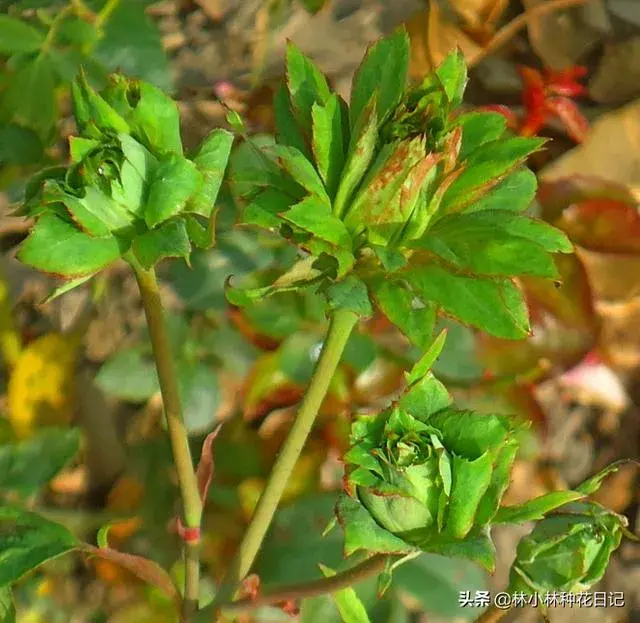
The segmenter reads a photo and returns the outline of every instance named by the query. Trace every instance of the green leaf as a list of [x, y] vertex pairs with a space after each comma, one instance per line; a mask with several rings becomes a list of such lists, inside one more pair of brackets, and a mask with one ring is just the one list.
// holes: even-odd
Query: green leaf
[[377, 122], [375, 111], [375, 100], [371, 100], [363, 112], [356, 128], [354, 129], [347, 159], [336, 195], [333, 210], [337, 217], [343, 218], [349, 206], [349, 202], [355, 190], [362, 180], [374, 156], [378, 137]]
[[575, 489], [576, 491], [585, 495], [591, 495], [599, 489], [604, 479], [609, 475], [618, 471], [623, 464], [634, 463], [638, 466], [640, 466], [640, 462], [630, 459], [624, 459], [616, 461], [585, 481], [577, 487]]
[[211, 217], [228, 162], [234, 138], [233, 134], [223, 129], [215, 129], [204, 139], [192, 159], [199, 171], [203, 174], [204, 182], [199, 192], [191, 198], [186, 208], [187, 212], [194, 212], [207, 218]]
[[342, 493], [339, 497], [336, 509], [338, 520], [344, 532], [345, 537], [344, 552], [345, 556], [349, 556], [356, 551], [363, 550], [380, 553], [412, 553], [416, 548], [380, 526], [359, 502]]
[[408, 385], [412, 385], [425, 376], [433, 366], [443, 349], [446, 340], [447, 332], [444, 328], [432, 342], [426, 352], [421, 358], [413, 367], [409, 373], [406, 373], [406, 378]]
[[155, 365], [150, 359], [146, 359], [138, 349], [120, 350], [105, 362], [100, 369], [96, 377], [96, 383], [101, 390], [110, 395], [120, 399], [136, 403], [148, 400], [151, 396], [160, 391]]
[[522, 212], [529, 208], [533, 201], [537, 190], [537, 179], [535, 174], [527, 168], [520, 168], [509, 174], [486, 194], [476, 201], [467, 206], [464, 210], [465, 214], [485, 210], [493, 210]]
[[284, 212], [289, 209], [294, 201], [290, 196], [274, 188], [267, 188], [252, 199], [244, 208], [243, 219], [244, 223], [272, 230], [277, 229], [282, 223], [279, 214]]
[[352, 246], [351, 237], [343, 222], [332, 214], [330, 207], [315, 196], [311, 195], [295, 205], [281, 215], [283, 219], [320, 238], [338, 246], [350, 250]]
[[374, 43], [368, 50], [353, 79], [350, 102], [350, 124], [352, 129], [357, 125], [367, 106], [377, 93], [376, 117], [379, 123], [383, 122], [386, 117], [398, 103], [405, 89], [408, 74], [410, 46], [409, 38], [407, 32], [403, 28], [397, 30], [393, 34]]
[[0, 445], [0, 489], [5, 490], [16, 491], [24, 495], [30, 494], [46, 484], [77, 454], [80, 444], [80, 429], [45, 428], [26, 440], [15, 443]]
[[33, 164], [41, 160], [43, 156], [43, 144], [36, 132], [29, 128], [14, 123], [10, 123], [5, 125], [0, 125], [0, 166], [9, 165], [23, 166]]
[[22, 20], [4, 15], [0, 15], [0, 54], [7, 55], [11, 55], [16, 53], [35, 52], [41, 47], [45, 40], [45, 38], [43, 34]]
[[77, 548], [80, 544], [76, 538], [63, 526], [47, 520], [36, 514], [12, 506], [1, 506], [0, 511], [0, 550], [2, 554], [0, 561], [0, 586], [13, 583], [20, 579], [23, 575], [47, 561]]
[[486, 143], [471, 153], [467, 159], [463, 161], [461, 173], [452, 183], [444, 194], [440, 208], [443, 213], [461, 209], [476, 200], [504, 175], [517, 166], [529, 155], [540, 148], [544, 143], [546, 139], [515, 137], [503, 140], [498, 140]]
[[345, 310], [352, 311], [362, 317], [366, 317], [371, 316], [373, 312], [366, 285], [361, 280], [354, 276], [350, 275], [343, 280], [334, 284], [327, 289], [327, 296], [329, 305], [332, 310]]
[[274, 95], [273, 105], [275, 122], [276, 135], [278, 143], [291, 146], [297, 149], [310, 159], [312, 155], [307, 143], [293, 114], [287, 89], [285, 84], [280, 84]]
[[74, 279], [68, 281], [57, 287], [44, 299], [42, 303], [43, 305], [49, 303], [54, 300], [66, 293], [85, 283], [91, 279], [94, 275], [93, 273], [86, 276], [84, 276]]
[[171, 90], [173, 81], [170, 66], [163, 47], [160, 33], [155, 23], [146, 15], [144, 2], [121, 2], [110, 16], [105, 25], [103, 35], [94, 52], [95, 56], [113, 71], [119, 71], [128, 76], [140, 78], [148, 81], [165, 90]]
[[180, 393], [183, 405], [183, 417], [189, 434], [199, 434], [211, 430], [215, 422], [215, 417], [221, 401], [221, 390], [218, 378], [210, 366], [197, 362], [183, 362], [178, 363], [178, 374]]
[[193, 195], [200, 190], [203, 184], [203, 177], [194, 163], [176, 154], [168, 154], [159, 164], [153, 173], [150, 184], [144, 217], [148, 227], [152, 228], [157, 225], [180, 213]]
[[301, 186], [310, 193], [318, 198], [329, 206], [331, 205], [323, 182], [311, 162], [299, 151], [292, 147], [281, 145], [277, 145], [272, 149], [278, 159], [279, 165]]
[[448, 54], [442, 62], [436, 69], [435, 72], [443, 87], [448, 100], [452, 106], [459, 106], [462, 102], [464, 92], [467, 82], [467, 69], [465, 59], [462, 50], [458, 49]]
[[462, 539], [452, 539], [449, 535], [431, 533], [422, 537], [412, 535], [411, 540], [418, 547], [424, 551], [448, 557], [463, 558], [479, 564], [490, 573], [495, 572], [496, 558], [495, 549], [487, 528], [473, 530]]
[[67, 208], [74, 222], [85, 232], [93, 236], [103, 237], [112, 234], [128, 234], [134, 219], [133, 215], [121, 205], [111, 198], [93, 187], [87, 186], [83, 197], [78, 198], [60, 191], [59, 199]]
[[385, 316], [414, 344], [422, 349], [427, 349], [432, 341], [436, 311], [433, 305], [422, 305], [418, 306], [416, 298], [403, 283], [385, 278], [371, 280], [370, 285], [374, 299]]
[[310, 137], [312, 132], [311, 110], [314, 103], [325, 104], [331, 93], [325, 77], [308, 57], [303, 54], [295, 44], [288, 42], [286, 54], [286, 80], [293, 113], [304, 134]]
[[454, 274], [436, 265], [428, 265], [423, 267], [407, 270], [406, 277], [409, 282], [425, 301], [432, 301], [443, 307], [445, 311], [461, 321], [503, 338], [517, 339], [527, 336], [529, 329], [528, 310], [522, 293], [516, 285], [508, 280], [498, 280], [469, 277], [464, 275]]
[[185, 223], [189, 240], [198, 248], [203, 249], [210, 249], [215, 243], [215, 219], [211, 218], [208, 220], [206, 226], [200, 222], [196, 216], [186, 214], [183, 220]]
[[146, 82], [141, 82], [136, 85], [139, 99], [127, 120], [130, 124], [133, 135], [153, 153], [171, 153], [182, 156], [183, 152], [180, 130], [180, 118], [177, 104], [159, 88]]
[[553, 278], [559, 276], [550, 254], [554, 252], [572, 252], [573, 247], [563, 232], [541, 221], [511, 212], [490, 210], [464, 214], [454, 214], [440, 220], [420, 239], [414, 242], [411, 246], [433, 252], [457, 268], [471, 271], [478, 274], [512, 276], [525, 274]]
[[96, 272], [118, 258], [124, 250], [122, 243], [114, 236], [99, 238], [86, 235], [71, 224], [55, 215], [46, 214], [39, 218], [31, 233], [19, 249], [17, 256], [20, 261], [42, 271], [66, 277], [77, 277]]
[[[371, 623], [367, 614], [366, 609], [353, 588], [349, 587], [344, 589], [339, 590], [331, 595], [335, 601], [343, 621], [346, 623]], [[333, 577], [336, 573], [334, 570], [320, 563], [319, 566], [325, 577]]]
[[312, 143], [316, 164], [330, 198], [335, 196], [345, 160], [344, 130], [342, 126], [343, 119], [340, 102], [337, 95], [333, 93], [325, 105], [314, 104], [312, 110], [313, 139]]
[[585, 494], [578, 491], [554, 491], [530, 500], [523, 504], [499, 508], [496, 514], [492, 520], [493, 524], [521, 523], [540, 520], [548, 513], [564, 505], [584, 498]]
[[48, 139], [57, 118], [57, 106], [55, 98], [55, 79], [53, 67], [50, 58], [46, 55], [42, 54], [33, 59], [24, 59], [21, 63], [9, 77], [2, 96], [2, 106], [0, 112], [7, 114], [14, 120], [34, 129], [42, 139]]
[[424, 377], [413, 384], [404, 395], [400, 398], [399, 407], [403, 409], [416, 418], [425, 422], [434, 414], [444, 409], [452, 404], [452, 399], [444, 385], [429, 372]]
[[16, 614], [13, 599], [13, 593], [10, 586], [0, 587], [0, 621], [3, 623], [15, 623], [16, 619]]
[[92, 130], [93, 126], [102, 132], [129, 134], [130, 130], [129, 125], [119, 113], [97, 92], [90, 86], [84, 73], [82, 71], [72, 85], [72, 98], [75, 118], [80, 132], [92, 138], [101, 138]]
[[459, 156], [459, 158], [464, 160], [474, 151], [486, 143], [498, 140], [505, 133], [507, 122], [505, 116], [499, 113], [493, 112], [470, 112], [461, 115], [455, 119], [454, 125], [462, 127], [462, 141]]
[[191, 246], [186, 225], [183, 219], [176, 219], [164, 223], [158, 227], [148, 231], [134, 239], [132, 247], [134, 253], [144, 268], [148, 270], [161, 260], [169, 257], [188, 258], [191, 250]]
[[302, 5], [304, 6], [306, 10], [312, 14], [314, 14], [321, 10], [326, 3], [327, 0], [299, 0]]
[[418, 600], [424, 612], [436, 614], [449, 620], [464, 618], [476, 618], [473, 610], [460, 605], [460, 592], [464, 590], [475, 594], [475, 590], [485, 590], [487, 582], [484, 574], [477, 566], [466, 561], [454, 558], [447, 558], [433, 554], [423, 554], [417, 558], [401, 565], [393, 571], [393, 586], [398, 590], [409, 595]]

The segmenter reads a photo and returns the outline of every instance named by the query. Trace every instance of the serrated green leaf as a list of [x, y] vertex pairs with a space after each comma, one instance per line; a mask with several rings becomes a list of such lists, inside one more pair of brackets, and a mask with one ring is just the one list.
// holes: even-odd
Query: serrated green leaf
[[364, 176], [374, 156], [378, 135], [378, 125], [375, 110], [375, 100], [372, 99], [364, 110], [357, 127], [353, 131], [349, 151], [335, 199], [333, 210], [338, 218], [343, 218], [349, 206], [349, 202], [354, 192]]
[[94, 127], [103, 132], [129, 134], [130, 130], [128, 123], [97, 91], [90, 86], [84, 73], [83, 71], [72, 84], [72, 99], [75, 119], [80, 132], [86, 136], [93, 138], [100, 138], [100, 133], [96, 134]]
[[525, 211], [533, 203], [537, 188], [537, 179], [534, 173], [526, 168], [520, 168], [508, 175], [481, 198], [464, 208], [463, 212], [468, 213], [486, 210], [497, 210], [519, 212]]
[[36, 51], [41, 47], [45, 40], [44, 35], [29, 24], [22, 20], [4, 15], [0, 15], [0, 54], [9, 55], [17, 53], [32, 52]]
[[293, 113], [304, 134], [310, 137], [312, 132], [311, 110], [314, 103], [325, 104], [329, 97], [331, 92], [325, 77], [308, 57], [303, 54], [295, 44], [288, 42], [286, 54], [286, 81]]
[[355, 313], [362, 317], [366, 317], [371, 316], [373, 312], [367, 288], [363, 281], [352, 275], [345, 279], [334, 284], [327, 289], [327, 296], [330, 308], [335, 311], [338, 310], [347, 310]]
[[513, 464], [518, 451], [518, 444], [515, 438], [506, 443], [500, 450], [499, 454], [495, 461], [490, 484], [478, 507], [477, 513], [475, 519], [476, 525], [483, 526], [491, 523], [498, 509], [501, 501], [510, 483], [510, 476]]
[[181, 212], [190, 198], [201, 189], [203, 182], [203, 177], [193, 162], [175, 154], [170, 154], [160, 161], [151, 178], [144, 217], [147, 225], [151, 228], [165, 221]]
[[492, 520], [493, 524], [517, 523], [521, 523], [540, 520], [548, 513], [564, 505], [584, 498], [585, 494], [578, 491], [555, 491], [543, 495], [528, 501], [524, 504], [499, 508]]
[[200, 190], [189, 200], [186, 211], [199, 214], [207, 218], [211, 216], [222, 182], [229, 158], [234, 138], [233, 134], [223, 129], [215, 129], [204, 139], [192, 159], [199, 171], [203, 174], [204, 182]]
[[60, 201], [64, 203], [75, 223], [84, 231], [93, 236], [103, 237], [112, 234], [127, 234], [134, 220], [133, 215], [121, 205], [95, 188], [87, 186], [83, 197], [76, 197], [72, 195], [60, 193]]
[[299, 151], [293, 147], [282, 145], [277, 145], [272, 149], [278, 160], [278, 164], [301, 186], [307, 191], [318, 198], [329, 206], [331, 204], [322, 180], [311, 162]]
[[[371, 623], [367, 614], [366, 609], [353, 588], [349, 587], [338, 591], [332, 594], [344, 623]], [[334, 570], [320, 563], [319, 566], [325, 577], [333, 577], [336, 573]]]
[[10, 586], [0, 587], [0, 621], [3, 623], [15, 623], [16, 619], [16, 614], [13, 599], [13, 593]]
[[467, 82], [467, 69], [465, 59], [462, 50], [458, 49], [448, 54], [442, 62], [436, 69], [435, 72], [443, 87], [448, 100], [452, 106], [459, 106], [462, 102], [464, 92]]
[[407, 33], [403, 28], [397, 30], [393, 34], [374, 43], [368, 50], [353, 79], [350, 102], [350, 128], [355, 128], [361, 117], [366, 115], [364, 110], [377, 92], [376, 116], [378, 123], [382, 123], [386, 117], [399, 102], [406, 86], [409, 65], [410, 41]]
[[23, 575], [51, 559], [55, 558], [76, 548], [81, 544], [64, 526], [49, 521], [38, 515], [12, 506], [0, 506], [0, 550], [2, 554], [0, 561], [0, 586], [13, 583], [20, 579]]
[[335, 196], [345, 160], [344, 132], [342, 126], [342, 112], [338, 96], [333, 93], [325, 105], [314, 104], [312, 111], [313, 137], [312, 143], [316, 164], [330, 198]]
[[400, 399], [399, 406], [416, 418], [424, 422], [428, 421], [431, 416], [452, 404], [452, 399], [444, 385], [429, 372], [421, 379], [413, 383], [407, 391]]
[[460, 115], [454, 122], [455, 126], [462, 126], [462, 141], [459, 156], [460, 159], [465, 159], [474, 151], [486, 143], [494, 141], [500, 138], [506, 132], [507, 122], [505, 116], [499, 113], [493, 112], [470, 112]]
[[440, 208], [443, 214], [464, 208], [477, 199], [502, 177], [515, 167], [522, 163], [526, 157], [541, 147], [546, 139], [515, 137], [486, 143], [473, 152], [469, 156], [462, 164], [462, 172], [452, 183], [444, 194]]
[[339, 522], [345, 534], [344, 550], [346, 557], [359, 550], [366, 550], [379, 553], [412, 553], [416, 548], [380, 526], [360, 503], [345, 494], [341, 494], [338, 499], [336, 510]]
[[184, 219], [183, 219], [186, 226], [188, 237], [192, 244], [201, 249], [209, 249], [215, 245], [215, 218], [210, 218], [207, 222], [207, 226], [203, 225], [195, 216], [185, 215]]
[[156, 369], [151, 359], [146, 359], [138, 349], [120, 350], [108, 359], [101, 367], [96, 377], [96, 385], [107, 394], [120, 399], [136, 403], [148, 400], [151, 396], [160, 391]]
[[529, 330], [528, 310], [522, 293], [514, 283], [508, 280], [469, 277], [461, 274], [454, 274], [437, 265], [428, 265], [423, 267], [406, 270], [406, 279], [425, 301], [432, 301], [443, 307], [445, 311], [461, 321], [500, 337], [511, 339], [518, 339], [526, 336]]
[[435, 362], [441, 353], [445, 343], [447, 334], [446, 329], [443, 329], [433, 341], [425, 353], [406, 375], [407, 384], [411, 386], [424, 377], [432, 367]]
[[20, 261], [43, 271], [67, 277], [77, 277], [93, 273], [106, 266], [119, 257], [125, 249], [123, 243], [113, 236], [100, 238], [86, 235], [71, 224], [54, 215], [46, 214], [39, 218], [31, 233], [19, 249], [17, 256]]
[[153, 153], [172, 153], [182, 156], [183, 152], [180, 130], [180, 118], [177, 103], [157, 87], [147, 82], [140, 82], [137, 86], [139, 99], [127, 120], [131, 127], [132, 134], [148, 149]]
[[351, 249], [352, 244], [351, 237], [343, 222], [332, 214], [330, 207], [315, 196], [309, 196], [293, 206], [281, 215], [283, 219], [320, 238], [345, 249]]
[[273, 104], [276, 135], [279, 144], [289, 145], [297, 149], [310, 159], [312, 154], [292, 111], [288, 93], [285, 85], [281, 83], [275, 93]]
[[571, 243], [561, 231], [541, 221], [511, 212], [489, 210], [477, 212], [451, 215], [440, 220], [420, 239], [415, 241], [411, 246], [433, 252], [457, 268], [485, 275], [501, 275], [505, 276], [528, 275], [553, 278], [559, 275], [550, 254], [554, 252], [569, 252], [573, 250]]
[[164, 223], [158, 227], [148, 231], [134, 239], [132, 246], [134, 254], [144, 268], [148, 270], [161, 260], [168, 257], [187, 258], [192, 250], [184, 219], [176, 219]]
[[424, 551], [448, 557], [454, 557], [470, 560], [480, 565], [490, 573], [495, 572], [496, 558], [495, 549], [487, 528], [475, 529], [468, 533], [464, 539], [453, 539], [447, 535], [439, 535], [429, 534], [422, 537], [413, 534], [411, 538], [417, 547]]
[[18, 492], [23, 495], [31, 494], [49, 482], [78, 452], [80, 445], [80, 429], [45, 428], [26, 440], [15, 443], [8, 443], [0, 446], [0, 489]]
[[427, 349], [432, 341], [436, 311], [434, 306], [414, 305], [416, 298], [402, 282], [392, 281], [386, 278], [373, 279], [370, 284], [375, 301], [386, 317], [403, 332], [411, 342], [422, 349]]

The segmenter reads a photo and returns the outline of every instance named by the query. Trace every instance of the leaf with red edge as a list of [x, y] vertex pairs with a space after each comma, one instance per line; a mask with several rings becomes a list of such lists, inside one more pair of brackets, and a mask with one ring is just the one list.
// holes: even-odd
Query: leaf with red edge
[[555, 261], [561, 276], [561, 282], [556, 284], [546, 279], [530, 277], [521, 279], [531, 316], [532, 336], [525, 341], [516, 343], [486, 335], [479, 336], [479, 357], [494, 376], [508, 376], [529, 373], [539, 367], [547, 372], [564, 370], [577, 364], [595, 345], [600, 328], [593, 304], [592, 289], [583, 264], [575, 255], [556, 255]]
[[171, 578], [164, 569], [154, 561], [139, 556], [118, 551], [111, 548], [101, 548], [95, 547], [89, 544], [83, 544], [82, 548], [84, 552], [90, 555], [95, 556], [114, 563], [129, 571], [141, 580], [158, 588], [172, 600], [178, 600], [178, 592]]
[[208, 434], [202, 446], [201, 457], [196, 470], [196, 476], [200, 497], [203, 503], [206, 501], [208, 492], [213, 476], [214, 471], [213, 452], [213, 442], [222, 428], [221, 423], [212, 432]]

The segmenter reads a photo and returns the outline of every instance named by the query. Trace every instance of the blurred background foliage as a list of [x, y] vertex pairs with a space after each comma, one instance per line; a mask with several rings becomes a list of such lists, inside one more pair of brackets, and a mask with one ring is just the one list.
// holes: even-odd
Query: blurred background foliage
[[[241, 113], [253, 135], [273, 131], [272, 95], [281, 78], [284, 43], [289, 37], [311, 55], [343, 94], [367, 44], [405, 22], [412, 39], [412, 77], [417, 79], [458, 45], [472, 67], [467, 106], [502, 111], [515, 133], [545, 135], [553, 141], [530, 161], [540, 185], [530, 211], [566, 231], [576, 246], [575, 256], [558, 256], [562, 279], [554, 284], [532, 278], [522, 280], [534, 324], [530, 338], [517, 342], [488, 337], [442, 317], [449, 336], [435, 370], [460, 402], [481, 411], [516, 413], [535, 422], [508, 492], [509, 503], [577, 483], [616, 458], [638, 457], [640, 441], [640, 217], [637, 210], [640, 169], [640, 7], [635, 0], [564, 1], [560, 0], [242, 0], [67, 0], [0, 1], [0, 345], [2, 355], [0, 439], [0, 497], [61, 521], [89, 541], [108, 522], [111, 546], [147, 556], [169, 567], [176, 559], [180, 544], [172, 529], [177, 496], [155, 372], [134, 279], [118, 264], [93, 284], [43, 306], [41, 302], [57, 283], [18, 266], [12, 254], [29, 226], [11, 214], [30, 172], [68, 158], [67, 137], [75, 131], [70, 117], [69, 84], [81, 66], [97, 87], [115, 70], [150, 81], [179, 99], [186, 144], [195, 144], [211, 127], [225, 125], [226, 107]], [[209, 595], [240, 538], [313, 369], [327, 324], [318, 296], [281, 294], [241, 310], [226, 303], [223, 292], [225, 279], [259, 287], [294, 263], [296, 250], [268, 234], [235, 225], [241, 207], [232, 187], [223, 187], [215, 248], [193, 253], [190, 267], [176, 260], [163, 263], [162, 276], [187, 423], [196, 455], [207, 433], [224, 423], [215, 445], [215, 479], [206, 505], [203, 592]], [[255, 569], [263, 586], [321, 577], [318, 561], [338, 570], [343, 563], [339, 531], [321, 536], [332, 516], [352, 412], [378, 411], [403, 389], [405, 372], [420, 356], [383, 316], [375, 316], [354, 333]], [[164, 599], [112, 563], [66, 557], [29, 576], [16, 591], [18, 622], [171, 622]], [[375, 581], [365, 581], [355, 587], [374, 622], [469, 619], [478, 613], [458, 605], [459, 590], [501, 589], [520, 533], [514, 527], [499, 534], [501, 566], [493, 579], [468, 563], [425, 554], [400, 568], [386, 597], [377, 599]], [[631, 542], [622, 547], [604, 581], [605, 590], [626, 591], [626, 605], [614, 618], [630, 620], [640, 612], [640, 550]], [[638, 482], [635, 471], [623, 469], [598, 493], [602, 502], [639, 525]], [[306, 623], [342, 620], [330, 596], [304, 601], [299, 619]], [[275, 608], [254, 612], [253, 621], [287, 620], [289, 616]], [[238, 167], [249, 152], [238, 148], [232, 157]], [[561, 611], [562, 620], [585, 614]], [[597, 612], [598, 620], [610, 620], [610, 611]]]

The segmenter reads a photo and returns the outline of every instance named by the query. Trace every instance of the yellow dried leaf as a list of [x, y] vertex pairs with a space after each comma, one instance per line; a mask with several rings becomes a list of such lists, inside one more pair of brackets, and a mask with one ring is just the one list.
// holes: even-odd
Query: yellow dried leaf
[[451, 0], [451, 4], [456, 11], [465, 21], [471, 27], [479, 28], [493, 22], [503, 14], [508, 4], [508, 0]]
[[17, 438], [26, 438], [40, 426], [69, 424], [72, 418], [75, 399], [75, 372], [78, 349], [78, 340], [52, 332], [34, 340], [20, 353], [8, 383], [8, 396], [9, 418]]

